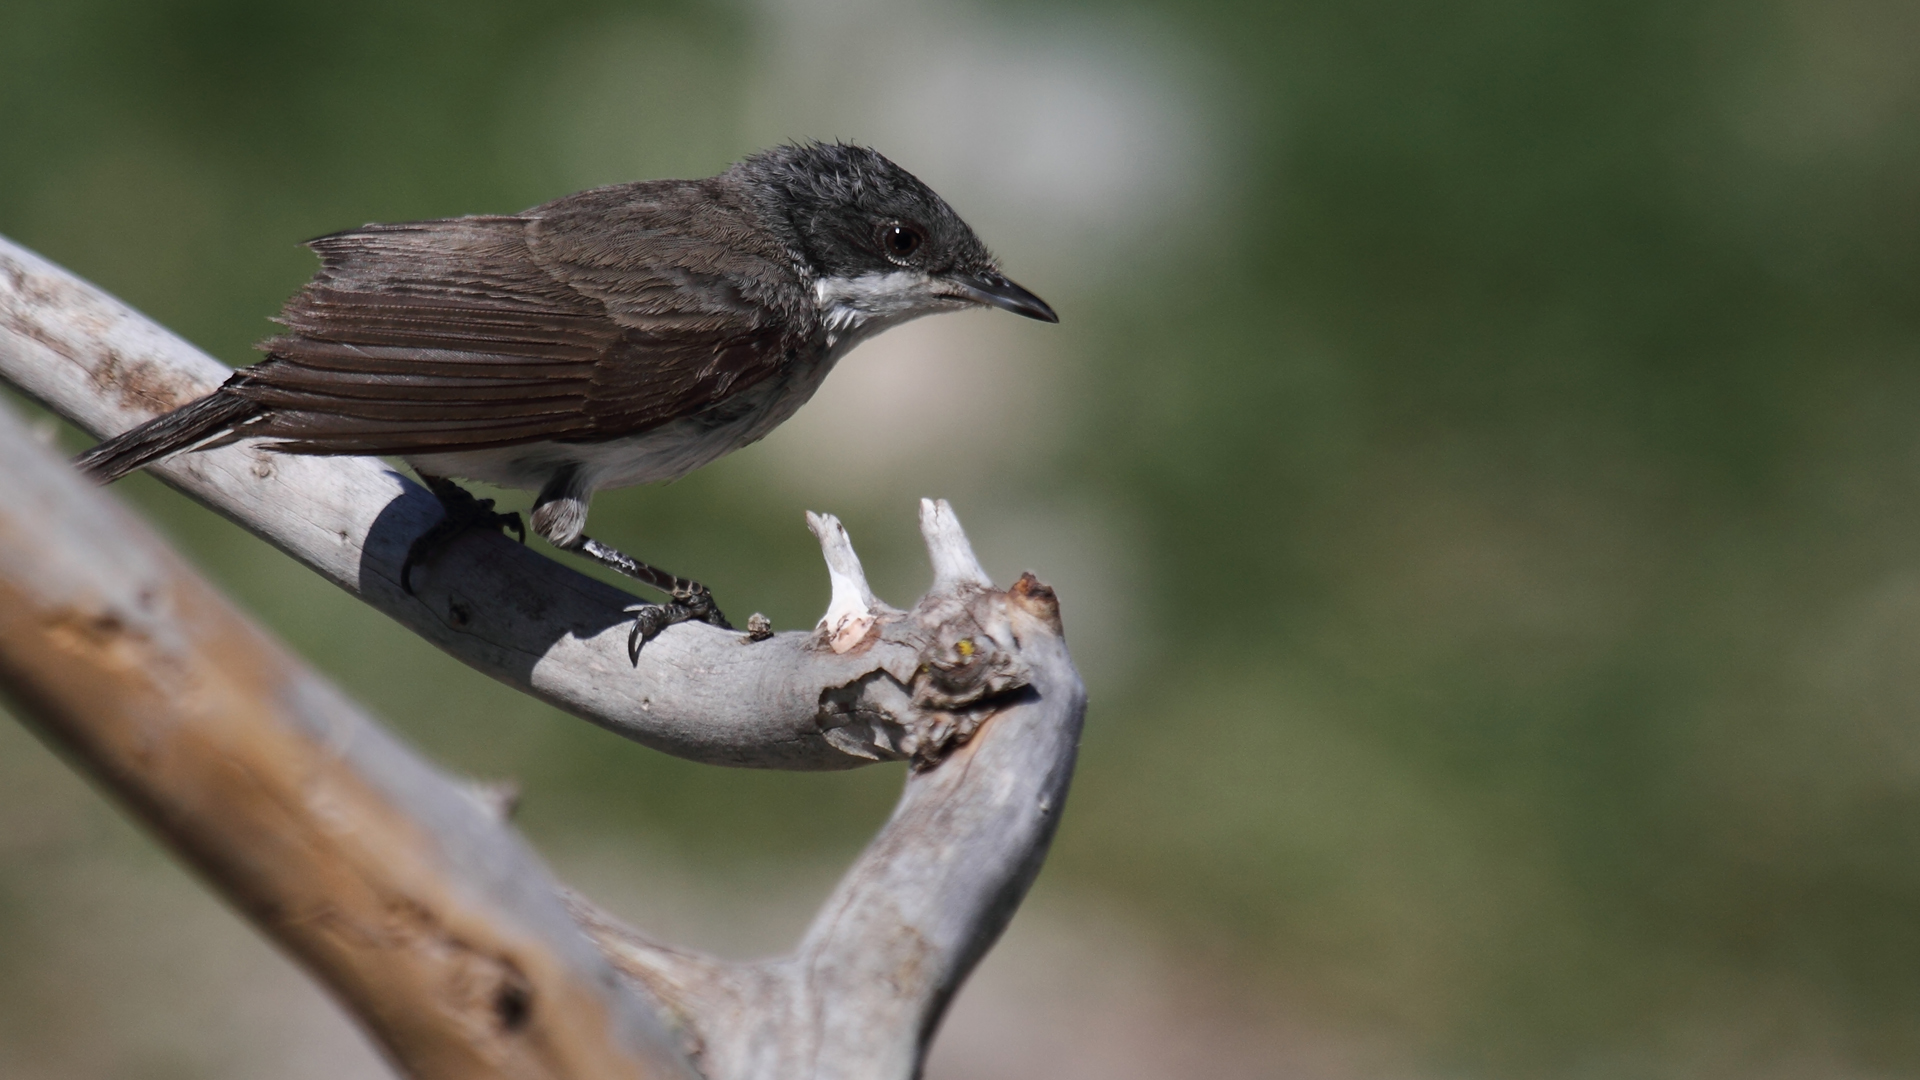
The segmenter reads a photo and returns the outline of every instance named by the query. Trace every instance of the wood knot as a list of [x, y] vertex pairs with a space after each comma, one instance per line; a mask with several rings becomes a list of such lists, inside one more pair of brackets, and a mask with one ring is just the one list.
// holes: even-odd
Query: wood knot
[[531, 1017], [532, 1005], [532, 989], [518, 970], [510, 968], [506, 977], [496, 991], [493, 1002], [494, 1012], [503, 1030], [509, 1033], [517, 1032], [526, 1027]]
[[1013, 603], [1029, 614], [1043, 621], [1058, 635], [1064, 635], [1064, 630], [1057, 595], [1051, 587], [1041, 582], [1031, 571], [1023, 573], [1007, 592]]

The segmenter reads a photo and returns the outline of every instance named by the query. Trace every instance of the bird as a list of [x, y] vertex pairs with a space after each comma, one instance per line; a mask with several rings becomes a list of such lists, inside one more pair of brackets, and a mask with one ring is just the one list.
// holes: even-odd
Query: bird
[[443, 517], [411, 543], [399, 577], [410, 595], [414, 570], [467, 528], [526, 528], [454, 482], [465, 479], [534, 492], [531, 529], [557, 548], [589, 558], [668, 594], [668, 602], [637, 607], [631, 652], [674, 623], [696, 620], [731, 629], [707, 587], [648, 565], [586, 535], [589, 502], [599, 490], [674, 480], [768, 435], [811, 397], [842, 355], [873, 335], [923, 315], [985, 306], [1056, 324], [1055, 310], [1002, 273], [1000, 263], [949, 204], [919, 179], [871, 147], [841, 142], [798, 142], [754, 153], [712, 178], [626, 182], [577, 192], [522, 212], [361, 226], [307, 241], [321, 267], [277, 317], [285, 331], [258, 343], [266, 358], [234, 372], [217, 390], [92, 447], [74, 461], [81, 471], [102, 484], [172, 456], [252, 437], [285, 454], [397, 456], [416, 472], [442, 505]]

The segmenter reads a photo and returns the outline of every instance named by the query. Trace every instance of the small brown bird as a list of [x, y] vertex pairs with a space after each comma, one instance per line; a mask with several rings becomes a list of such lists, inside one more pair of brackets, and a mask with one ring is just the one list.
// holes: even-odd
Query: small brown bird
[[1056, 323], [1050, 306], [1006, 278], [972, 230], [925, 184], [872, 149], [842, 144], [782, 146], [750, 157], [716, 178], [629, 183], [583, 191], [514, 215], [370, 225], [310, 241], [323, 266], [281, 312], [287, 333], [261, 343], [266, 360], [237, 372], [216, 392], [98, 445], [75, 463], [103, 483], [176, 453], [252, 436], [289, 453], [400, 456], [444, 504], [444, 519], [414, 542], [401, 573], [410, 592], [412, 568], [463, 528], [523, 526], [449, 480], [463, 478], [536, 491], [532, 529], [561, 549], [578, 552], [671, 594], [670, 603], [642, 610], [634, 628], [634, 648], [672, 623], [695, 618], [728, 625], [705, 587], [648, 566], [585, 536], [589, 500], [596, 490], [678, 478], [769, 433], [811, 397], [835, 362], [860, 340], [920, 315], [985, 305]]

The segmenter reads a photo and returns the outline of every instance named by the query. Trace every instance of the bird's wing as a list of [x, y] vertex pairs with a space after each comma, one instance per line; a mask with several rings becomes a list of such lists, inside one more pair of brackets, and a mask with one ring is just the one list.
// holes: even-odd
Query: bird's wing
[[[809, 330], [795, 316], [793, 273], [749, 243], [739, 251], [715, 250], [708, 235], [687, 232], [691, 206], [684, 185], [628, 185], [574, 196], [521, 215], [368, 226], [312, 241], [324, 264], [312, 282], [288, 302], [281, 319], [290, 332], [262, 343], [271, 358], [241, 374], [232, 389], [269, 410], [248, 432], [277, 438], [286, 450], [324, 453], [395, 453], [455, 452], [547, 440], [598, 440], [636, 433], [711, 405], [790, 364]], [[746, 227], [723, 212], [720, 231]]]

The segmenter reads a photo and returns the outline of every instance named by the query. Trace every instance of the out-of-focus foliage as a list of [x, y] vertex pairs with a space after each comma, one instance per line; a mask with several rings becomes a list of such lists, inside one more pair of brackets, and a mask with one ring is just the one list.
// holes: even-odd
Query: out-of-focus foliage
[[[973, 222], [1065, 319], [1005, 388], [1049, 381], [1048, 439], [987, 467], [965, 439], [836, 506], [798, 495], [758, 447], [669, 488], [601, 496], [594, 531], [713, 585], [728, 607], [806, 626], [824, 602], [825, 580], [798, 520], [804, 504], [842, 512], [896, 602], [921, 581], [904, 492], [972, 494], [976, 532], [1017, 515], [1035, 536], [1068, 535], [1038, 569], [1069, 581], [1097, 548], [1110, 571], [1069, 634], [1099, 645], [1081, 779], [1040, 892], [1126, 911], [1218, 973], [1335, 1027], [1381, 1033], [1411, 1071], [1493, 1076], [1920, 1074], [1920, 338], [1920, 16], [1893, 2], [1220, 3], [912, 9], [920, 19], [999, 26], [979, 42], [1161, 40], [1196, 105], [1168, 130], [1193, 136], [1192, 171], [1124, 205], [1139, 234], [1110, 248], [1064, 239], [1055, 252]], [[296, 240], [360, 222], [519, 209], [592, 182], [711, 171], [772, 138], [891, 131], [868, 118], [783, 131], [766, 111], [796, 67], [779, 43], [814, 16], [797, 6], [70, 0], [0, 8], [0, 230], [90, 277], [233, 364], [312, 266]], [[440, 657], [225, 524], [139, 477], [121, 487], [235, 595], [377, 711], [454, 768], [524, 780], [528, 831], [550, 845], [642, 834], [695, 860], [838, 859], [885, 813], [897, 773], [800, 777], [718, 772], [664, 759], [527, 702]], [[952, 39], [904, 33], [879, 49], [803, 41], [833, 64], [948, 104], [902, 138], [1018, 121], [927, 75]], [[31, 969], [29, 876], [74, 841], [0, 825], [0, 974]], [[0, 795], [0, 823], [32, 815]]]

